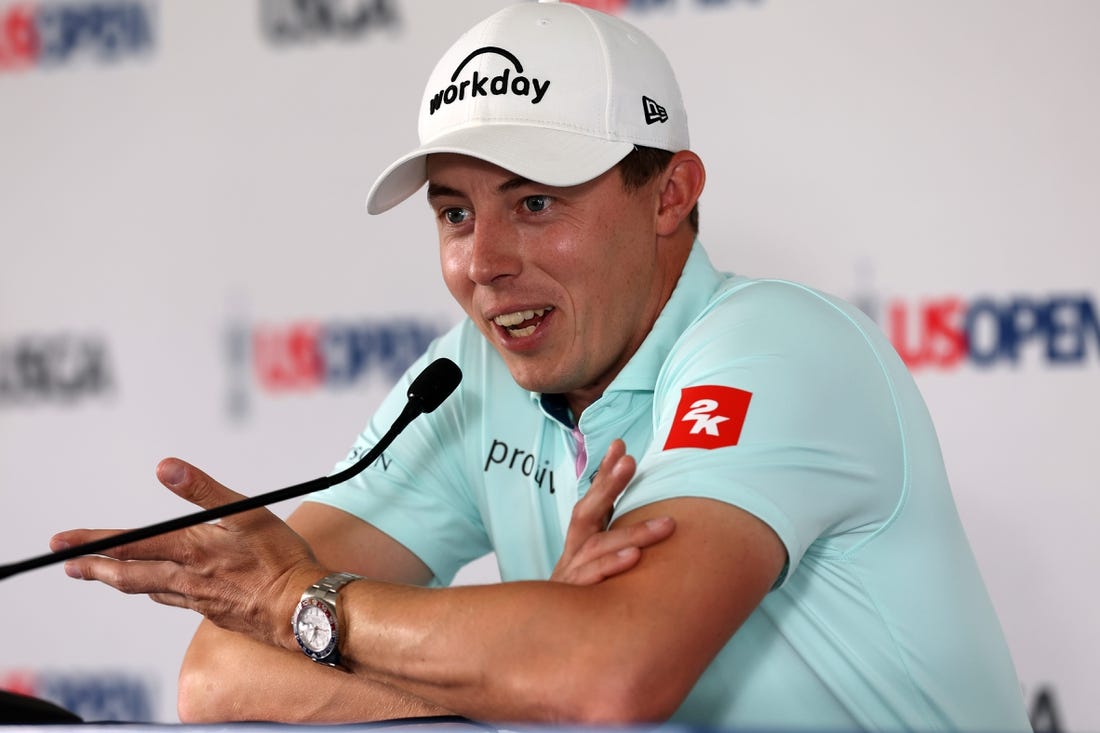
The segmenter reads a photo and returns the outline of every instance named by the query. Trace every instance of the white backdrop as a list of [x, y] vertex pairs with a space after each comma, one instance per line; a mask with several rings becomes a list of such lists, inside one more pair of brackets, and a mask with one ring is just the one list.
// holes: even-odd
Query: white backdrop
[[[42, 553], [52, 532], [75, 526], [140, 526], [192, 510], [157, 484], [151, 470], [164, 455], [184, 456], [244, 493], [257, 493], [323, 474], [341, 457], [398, 369], [421, 345], [460, 317], [438, 278], [433, 226], [422, 201], [413, 200], [382, 217], [367, 217], [361, 202], [377, 171], [415, 142], [415, 108], [431, 65], [456, 34], [505, 2], [416, 0], [73, 0], [0, 3], [0, 562]], [[857, 301], [876, 317], [911, 363], [937, 422], [958, 504], [1010, 642], [1037, 729], [1100, 730], [1100, 627], [1095, 621], [1099, 501], [1091, 462], [1100, 438], [1100, 247], [1100, 94], [1100, 3], [1083, 0], [612, 0], [602, 3], [648, 31], [665, 47], [681, 77], [697, 150], [708, 164], [709, 182], [702, 203], [702, 236], [718, 265], [744, 273], [797, 279]], [[1, 582], [7, 642], [0, 656], [0, 685], [49, 697], [93, 717], [174, 721], [175, 673], [197, 617], [66, 578], [51, 567]], [[492, 563], [478, 563], [463, 579], [492, 580]]]

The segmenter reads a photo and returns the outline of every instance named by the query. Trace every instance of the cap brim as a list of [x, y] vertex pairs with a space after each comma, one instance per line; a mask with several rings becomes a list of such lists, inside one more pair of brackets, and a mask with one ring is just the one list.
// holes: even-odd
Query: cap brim
[[517, 175], [548, 186], [568, 186], [581, 184], [599, 176], [623, 159], [634, 147], [632, 142], [612, 141], [574, 132], [522, 125], [485, 124], [457, 130], [439, 137], [395, 161], [376, 180], [367, 197], [367, 209], [370, 214], [379, 214], [395, 206], [419, 190], [427, 180], [426, 159], [429, 154], [452, 153], [470, 156], [496, 165]]

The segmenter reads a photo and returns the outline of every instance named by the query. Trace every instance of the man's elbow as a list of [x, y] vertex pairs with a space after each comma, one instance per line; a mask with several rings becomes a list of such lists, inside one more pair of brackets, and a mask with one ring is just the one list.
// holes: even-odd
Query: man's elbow
[[556, 712], [557, 721], [600, 726], [616, 726], [649, 724], [667, 721], [678, 709], [686, 694], [675, 684], [670, 684], [656, 668], [641, 670], [633, 675], [621, 669], [605, 669], [593, 677], [580, 675], [584, 680], [573, 687], [574, 693], [561, 698], [562, 705]]
[[181, 670], [178, 681], [177, 702], [177, 713], [181, 722], [187, 724], [198, 724], [227, 721], [231, 719], [221, 692], [226, 686], [220, 683], [203, 668], [194, 664], [186, 664]]
[[230, 651], [223, 645], [211, 642], [211, 632], [202, 629], [196, 636], [184, 657], [177, 680], [177, 713], [181, 722], [189, 724], [217, 723], [250, 719], [249, 700], [254, 700], [261, 683], [255, 671], [241, 666], [240, 660], [248, 657], [237, 649]]
[[667, 721], [679, 706], [673, 705], [655, 704], [654, 700], [641, 697], [631, 697], [617, 700], [599, 699], [589, 699], [578, 704], [574, 714], [562, 716], [571, 722], [582, 725], [603, 726], [626, 726], [655, 724]]

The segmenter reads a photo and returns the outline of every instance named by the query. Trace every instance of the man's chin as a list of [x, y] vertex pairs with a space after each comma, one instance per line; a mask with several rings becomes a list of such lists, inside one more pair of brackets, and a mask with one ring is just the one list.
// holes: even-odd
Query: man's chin
[[521, 388], [532, 392], [548, 394], [563, 393], [568, 391], [568, 387], [563, 384], [563, 380], [547, 374], [543, 371], [532, 369], [529, 364], [517, 363], [513, 360], [506, 359], [506, 364], [513, 379]]

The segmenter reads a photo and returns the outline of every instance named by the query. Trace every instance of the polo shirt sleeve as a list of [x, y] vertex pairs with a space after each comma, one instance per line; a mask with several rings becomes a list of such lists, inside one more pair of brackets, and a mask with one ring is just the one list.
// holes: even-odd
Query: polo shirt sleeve
[[806, 552], [841, 553], [852, 550], [885, 525], [903, 497], [906, 474], [902, 430], [887, 358], [872, 322], [854, 309], [794, 283], [764, 280], [742, 285], [720, 296], [678, 341], [659, 374], [654, 397], [654, 440], [639, 461], [637, 474], [616, 508], [617, 516], [649, 503], [680, 497], [703, 497], [734, 504], [759, 518], [773, 529], [786, 547], [789, 562], [776, 588], [794, 573]]
[[[310, 496], [307, 500], [327, 504], [352, 514], [389, 535], [419, 557], [433, 571], [432, 585], [448, 585], [462, 566], [492, 550], [472, 492], [463, 462], [465, 413], [468, 397], [462, 383], [439, 408], [414, 420], [373, 465], [346, 482]], [[425, 355], [415, 362], [387, 396], [347, 456], [334, 468], [334, 473], [352, 465], [359, 456], [374, 447], [406, 405], [408, 386], [427, 364], [443, 355], [459, 363], [459, 327], [433, 344]]]

